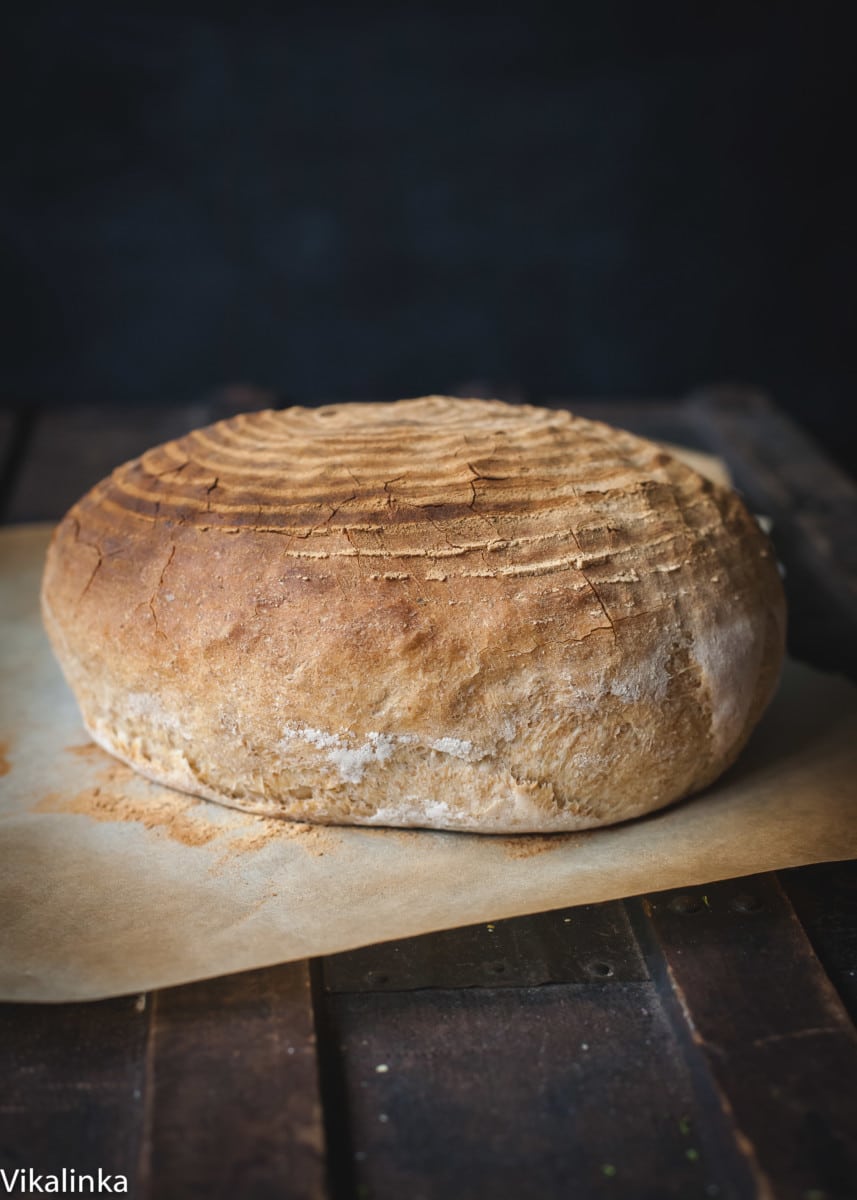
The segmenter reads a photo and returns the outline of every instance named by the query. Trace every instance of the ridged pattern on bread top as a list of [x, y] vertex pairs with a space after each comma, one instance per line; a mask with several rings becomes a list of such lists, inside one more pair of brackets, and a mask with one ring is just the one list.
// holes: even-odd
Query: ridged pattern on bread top
[[46, 624], [91, 731], [101, 743], [156, 779], [244, 807], [314, 820], [502, 830], [575, 829], [647, 811], [703, 786], [733, 760], [772, 692], [783, 649], [783, 600], [770, 546], [735, 494], [706, 480], [649, 441], [564, 412], [485, 401], [430, 397], [387, 404], [345, 404], [242, 415], [168, 443], [117, 469], [69, 512], [49, 554], [43, 591]]
[[561, 411], [436, 396], [399, 402], [266, 411], [239, 416], [158, 447], [119, 469], [95, 491], [87, 511], [99, 510], [108, 532], [113, 519], [185, 523], [226, 532], [268, 532], [292, 539], [277, 552], [291, 559], [354, 558], [366, 569], [396, 575], [506, 577], [581, 568], [611, 561], [615, 583], [635, 582], [636, 566], [623, 573], [623, 559], [638, 559], [641, 542], [648, 547], [647, 569], [667, 572], [678, 567], [687, 539], [721, 523], [722, 513], [707, 482], [652, 443]]

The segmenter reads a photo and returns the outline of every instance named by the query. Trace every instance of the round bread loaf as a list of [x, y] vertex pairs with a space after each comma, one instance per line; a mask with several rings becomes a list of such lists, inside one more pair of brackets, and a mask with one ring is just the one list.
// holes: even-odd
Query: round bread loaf
[[54, 534], [41, 592], [45, 625], [90, 733], [101, 746], [157, 782], [253, 812], [308, 821], [508, 832], [577, 830], [644, 814], [708, 785], [734, 760], [773, 692], [783, 655], [784, 601], [771, 547], [739, 499], [644, 439], [561, 411], [436, 396], [393, 403], [335, 405], [240, 415], [156, 448], [117, 469], [70, 510]]

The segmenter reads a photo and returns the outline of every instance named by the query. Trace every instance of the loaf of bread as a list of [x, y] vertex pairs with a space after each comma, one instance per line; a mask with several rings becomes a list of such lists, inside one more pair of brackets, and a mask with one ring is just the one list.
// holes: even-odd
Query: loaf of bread
[[775, 688], [783, 652], [785, 603], [771, 547], [736, 494], [710, 482], [654, 444], [600, 423], [537, 407], [435, 396], [393, 403], [345, 404], [244, 414], [167, 443], [118, 468], [71, 509], [53, 535], [42, 590], [44, 623], [90, 734], [105, 749], [160, 783], [252, 812], [306, 821], [500, 832], [579, 830], [647, 813], [707, 786], [735, 759]]

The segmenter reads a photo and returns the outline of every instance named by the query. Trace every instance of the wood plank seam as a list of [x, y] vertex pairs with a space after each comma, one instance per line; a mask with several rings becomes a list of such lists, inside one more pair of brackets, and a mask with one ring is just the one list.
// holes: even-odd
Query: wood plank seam
[[857, 1027], [857, 860], [792, 869], [777, 873], [778, 883], [788, 897], [815, 953], [854, 1023]]
[[309, 959], [312, 1010], [316, 1034], [316, 1069], [321, 1100], [326, 1148], [326, 1179], [330, 1200], [352, 1200], [356, 1193], [356, 1183], [354, 1175], [353, 1146], [346, 1098], [347, 1094], [343, 1059], [324, 983], [323, 959]]
[[[762, 1195], [767, 1185], [776, 1196], [790, 1197], [818, 1191], [831, 1198], [851, 1195], [844, 1180], [857, 1177], [857, 1153], [852, 1136], [857, 1123], [857, 1034], [789, 901], [772, 873], [745, 880], [729, 880], [677, 894], [661, 894], [640, 902], [644, 918], [636, 920], [655, 969], [670, 988], [681, 1013], [676, 1028], [692, 1055], [703, 1055], [704, 1068], [734, 1118], [736, 1140], [757, 1176]], [[837, 1086], [829, 1086], [834, 1062], [838, 1073]]]
[[647, 898], [639, 897], [625, 901], [630, 921], [658, 988], [664, 1008], [688, 1066], [702, 1110], [721, 1135], [726, 1154], [731, 1160], [726, 1174], [736, 1183], [740, 1196], [753, 1197], [757, 1200], [775, 1200], [769, 1182], [759, 1167], [753, 1145], [735, 1125], [732, 1108], [713, 1074], [700, 1042], [685, 998], [659, 945]]
[[145, 1200], [149, 1195], [154, 1099], [154, 1061], [156, 1029], [155, 1017], [158, 992], [141, 994], [147, 1015], [143, 1072], [143, 1107], [138, 1158], [136, 1166], [136, 1185], [140, 1200]]

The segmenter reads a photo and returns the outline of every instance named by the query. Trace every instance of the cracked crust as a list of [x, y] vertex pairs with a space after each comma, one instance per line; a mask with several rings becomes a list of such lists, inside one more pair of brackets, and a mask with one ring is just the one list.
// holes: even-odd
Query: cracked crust
[[348, 404], [241, 415], [157, 448], [118, 469], [73, 507], [53, 536], [41, 592], [45, 625], [91, 734], [105, 748], [159, 782], [251, 811], [317, 822], [404, 825], [500, 832], [573, 830], [616, 821], [661, 807], [710, 783], [735, 758], [773, 691], [783, 654], [783, 595], [769, 544], [734, 493], [709, 482], [652, 443], [567, 413], [497, 402], [431, 397], [392, 404]]

